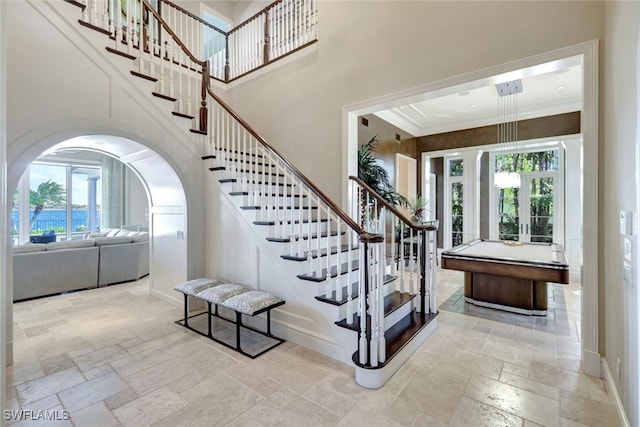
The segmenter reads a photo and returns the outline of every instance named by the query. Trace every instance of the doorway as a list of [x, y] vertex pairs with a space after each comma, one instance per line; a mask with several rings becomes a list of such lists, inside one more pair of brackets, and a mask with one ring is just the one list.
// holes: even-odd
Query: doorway
[[[98, 152], [119, 160], [131, 170], [140, 179], [148, 200], [150, 255], [149, 268], [150, 272], [148, 292], [165, 300], [170, 295], [175, 284], [185, 281], [187, 277], [187, 211], [185, 190], [181, 180], [173, 167], [158, 153], [146, 146], [134, 140], [118, 136], [101, 134], [75, 137], [59, 141], [44, 140], [31, 146], [19, 160], [11, 163], [8, 187], [11, 191], [15, 190], [17, 183], [29, 164], [43, 153], [67, 149], [86, 150]], [[13, 358], [13, 339], [10, 330], [7, 335], [7, 363], [11, 365]], [[7, 280], [7, 299], [12, 301], [12, 272], [9, 264]], [[13, 324], [12, 311], [7, 312], [7, 324]]]
[[[580, 281], [582, 293], [581, 306], [582, 317], [581, 328], [581, 358], [585, 373], [594, 376], [600, 376], [600, 364], [598, 322], [598, 290], [597, 286], [598, 264], [597, 227], [590, 225], [598, 223], [598, 147], [597, 134], [598, 112], [597, 104], [598, 82], [598, 42], [594, 40], [478, 71], [414, 88], [392, 96], [386, 95], [344, 107], [345, 136], [343, 140], [345, 156], [345, 173], [343, 179], [344, 188], [348, 188], [348, 176], [357, 174], [357, 134], [358, 116], [369, 114], [397, 107], [422, 100], [428, 100], [447, 95], [462, 94], [471, 89], [492, 84], [501, 79], [505, 81], [512, 80], [515, 74], [523, 75], [533, 70], [541, 64], [557, 65], [568, 59], [576, 60], [579, 64], [582, 81], [582, 104], [580, 118], [580, 125], [582, 140], [581, 153], [582, 165], [584, 173], [580, 175], [581, 202], [579, 215], [581, 227], [580, 232]], [[421, 170], [422, 176], [429, 176], [429, 167], [423, 161]], [[346, 193], [342, 202], [348, 206], [350, 194]]]

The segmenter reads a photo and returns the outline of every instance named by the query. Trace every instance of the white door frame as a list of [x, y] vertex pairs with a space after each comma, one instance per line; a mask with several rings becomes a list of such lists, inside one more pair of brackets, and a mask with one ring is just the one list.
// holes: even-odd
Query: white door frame
[[348, 189], [343, 195], [342, 206], [348, 206], [351, 199], [351, 191], [348, 182], [350, 175], [357, 175], [358, 117], [365, 114], [369, 114], [406, 103], [410, 99], [427, 94], [443, 94], [458, 93], [469, 83], [545, 63], [562, 60], [571, 57], [580, 56], [583, 67], [583, 108], [581, 112], [581, 132], [583, 136], [584, 162], [583, 188], [584, 192], [582, 220], [584, 225], [582, 233], [583, 250], [582, 283], [582, 309], [581, 354], [585, 374], [600, 377], [598, 289], [598, 144], [598, 109], [599, 105], [598, 90], [598, 40], [589, 41], [495, 66], [386, 95], [343, 106], [343, 141], [342, 188]]

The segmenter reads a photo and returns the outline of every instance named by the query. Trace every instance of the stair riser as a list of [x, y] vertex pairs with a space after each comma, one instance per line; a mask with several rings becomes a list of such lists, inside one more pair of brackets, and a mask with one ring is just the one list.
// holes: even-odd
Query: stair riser
[[[337, 308], [336, 320], [344, 319], [347, 318], [347, 303], [335, 307]], [[384, 285], [384, 290], [383, 297], [397, 290], [394, 285], [393, 281]], [[352, 298], [353, 303], [353, 307], [354, 313], [357, 311], [358, 307], [359, 296], [354, 297], [356, 298]], [[351, 279], [353, 283], [359, 283], [359, 278], [358, 273], [352, 273]], [[385, 323], [387, 329], [397, 322], [399, 320], [395, 319], [392, 323]], [[323, 287], [320, 291], [319, 295], [325, 293], [326, 288]], [[413, 301], [404, 305], [410, 305], [413, 307], [416, 302]], [[345, 276], [343, 287], [347, 287], [346, 286], [347, 281]], [[357, 289], [358, 284], [353, 284], [352, 289]], [[408, 313], [404, 313], [405, 316]], [[335, 283], [334, 288], [335, 290]]]

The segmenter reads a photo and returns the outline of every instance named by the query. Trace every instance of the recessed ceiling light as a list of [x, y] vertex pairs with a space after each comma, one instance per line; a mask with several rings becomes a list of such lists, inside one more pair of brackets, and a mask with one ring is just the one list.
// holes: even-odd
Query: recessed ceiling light
[[559, 85], [555, 88], [560, 91], [565, 89], [567, 87], [564, 85]]
[[475, 108], [476, 106], [476, 105], [472, 103], [473, 104], [469, 104], [468, 107], [471, 108]]
[[465, 91], [461, 92], [457, 95], [462, 96], [466, 96], [470, 95], [471, 92], [469, 91]]
[[433, 116], [434, 118], [445, 119], [453, 119], [453, 116], [448, 115], [444, 114], [437, 114]]

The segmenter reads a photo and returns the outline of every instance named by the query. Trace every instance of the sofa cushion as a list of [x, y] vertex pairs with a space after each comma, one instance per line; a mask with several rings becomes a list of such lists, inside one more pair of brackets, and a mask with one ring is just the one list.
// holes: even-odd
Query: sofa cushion
[[122, 229], [118, 231], [115, 236], [117, 237], [124, 236], [128, 236], [133, 232], [129, 230], [127, 230]]
[[92, 240], [79, 239], [77, 240], [73, 240], [58, 242], [50, 243], [45, 245], [45, 250], [50, 251], [75, 248], [90, 247], [94, 246], [95, 242]]
[[[114, 228], [115, 229], [108, 229], [107, 233], [105, 237], [114, 237], [122, 230], [118, 229]], [[103, 230], [100, 231], [103, 232]]]
[[101, 237], [106, 237], [107, 233], [105, 231], [104, 233], [102, 232], [95, 231], [88, 233], [88, 234], [87, 238], [94, 239], [92, 238]]
[[132, 238], [128, 236], [119, 236], [115, 237], [98, 237], [94, 239], [96, 246], [100, 246], [111, 245], [131, 243], [132, 242]]
[[146, 232], [139, 232], [134, 236], [132, 238], [132, 242], [136, 243], [138, 242], [142, 242], [149, 241], [149, 234]]
[[36, 244], [29, 243], [21, 245], [15, 246], [14, 246], [11, 251], [15, 254], [22, 253], [41, 252], [45, 250], [45, 248], [46, 244], [41, 244], [43, 243]]

